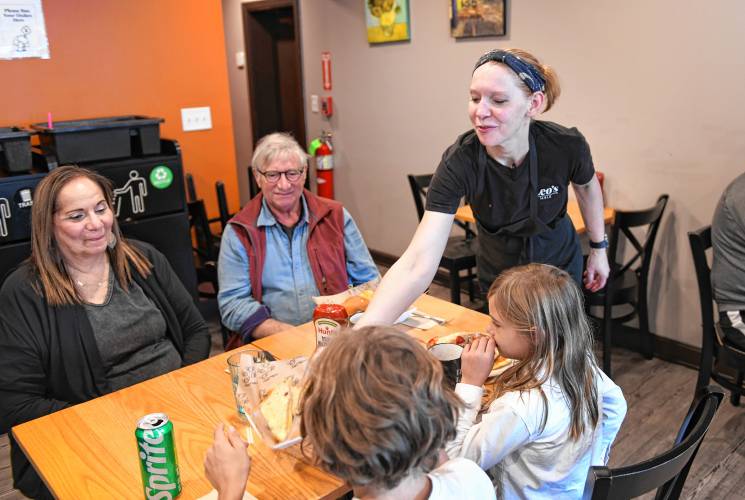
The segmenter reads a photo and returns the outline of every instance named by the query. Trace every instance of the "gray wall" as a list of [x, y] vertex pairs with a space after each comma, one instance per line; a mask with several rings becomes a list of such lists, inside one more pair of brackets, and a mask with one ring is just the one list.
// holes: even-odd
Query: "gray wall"
[[[745, 129], [740, 115], [744, 109], [745, 65], [740, 32], [745, 24], [745, 3], [735, 0], [702, 3], [689, 0], [623, 1], [539, 0], [509, 2], [507, 37], [457, 41], [449, 36], [448, 1], [411, 0], [412, 42], [378, 46], [366, 43], [363, 0], [300, 0], [308, 137], [317, 136], [322, 128], [333, 128], [337, 167], [337, 196], [353, 213], [370, 247], [394, 254], [402, 253], [416, 227], [416, 216], [405, 174], [433, 172], [444, 149], [469, 126], [466, 111], [471, 67], [481, 53], [494, 47], [524, 47], [557, 69], [564, 91], [555, 108], [542, 117], [578, 128], [588, 137], [597, 168], [606, 173], [606, 196], [611, 207], [632, 209], [647, 207], [664, 191], [672, 196], [658, 239], [651, 296], [652, 328], [657, 334], [693, 345], [700, 345], [698, 298], [686, 232], [709, 222], [718, 196], [728, 182], [745, 169]], [[310, 111], [310, 94], [321, 94], [320, 51], [332, 52], [335, 114], [330, 123]], [[234, 93], [233, 114], [239, 164], [247, 164], [240, 145], [250, 137], [244, 75], [241, 82], [231, 67], [231, 89]], [[238, 1], [223, 0], [229, 61], [233, 62], [228, 26], [240, 23]]]

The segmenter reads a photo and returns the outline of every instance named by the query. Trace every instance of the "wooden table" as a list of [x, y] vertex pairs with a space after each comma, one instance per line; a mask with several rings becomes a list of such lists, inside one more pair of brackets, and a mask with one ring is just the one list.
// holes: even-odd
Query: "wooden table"
[[[414, 329], [401, 325], [396, 326], [403, 331], [407, 331], [411, 335], [424, 343], [432, 337], [458, 331], [471, 332], [484, 332], [489, 322], [489, 316], [434, 297], [423, 295], [413, 304], [421, 311], [448, 320], [446, 324], [426, 330]], [[311, 355], [315, 348], [315, 332], [312, 323], [307, 323], [298, 327], [256, 341], [252, 344], [270, 352], [280, 360], [299, 355]]]
[[[225, 371], [228, 352], [199, 363], [14, 427], [13, 434], [53, 493], [61, 499], [131, 498], [141, 500], [143, 495], [134, 430], [138, 418], [151, 412], [164, 412], [173, 420], [183, 490], [180, 499], [198, 498], [212, 489], [203, 473], [203, 458], [213, 439], [213, 430], [218, 422], [227, 422], [239, 428], [244, 425], [236, 413], [229, 375]], [[253, 459], [247, 490], [259, 499], [280, 498], [336, 498], [350, 490], [341, 480], [310, 465], [303, 460], [298, 445], [277, 453], [263, 445], [257, 437], [249, 452]], [[421, 311], [447, 319], [447, 324], [426, 331], [400, 327], [424, 343], [431, 337], [458, 331], [484, 331], [489, 321], [488, 316], [436, 298], [424, 295], [414, 303]], [[279, 359], [312, 354], [315, 347], [315, 333], [311, 322], [255, 342], [253, 346], [268, 350]]]
[[[213, 441], [213, 431], [218, 422], [227, 422], [240, 429], [245, 425], [237, 415], [229, 374], [225, 372], [227, 354], [220, 354], [204, 361], [110, 394], [14, 427], [13, 434], [53, 493], [61, 499], [96, 499], [109, 498], [142, 500], [144, 496], [134, 433], [138, 418], [151, 412], [165, 412], [173, 422], [183, 491], [178, 499], [194, 499], [209, 493], [212, 489], [204, 474], [203, 463], [206, 451]], [[303, 462], [298, 445], [280, 453], [265, 447], [257, 436], [249, 451], [252, 461], [247, 491], [260, 499], [313, 498], [336, 498], [349, 490], [343, 481]]]
[[[576, 230], [580, 234], [586, 232], [586, 228], [584, 220], [581, 215], [579, 205], [576, 200], [569, 200], [567, 204], [567, 213], [571, 219]], [[459, 207], [455, 215], [456, 219], [463, 222], [475, 223], [476, 221], [471, 208], [469, 204]], [[606, 224], [611, 224], [613, 221], [615, 213], [615, 209], [608, 207], [604, 207], [604, 220]]]

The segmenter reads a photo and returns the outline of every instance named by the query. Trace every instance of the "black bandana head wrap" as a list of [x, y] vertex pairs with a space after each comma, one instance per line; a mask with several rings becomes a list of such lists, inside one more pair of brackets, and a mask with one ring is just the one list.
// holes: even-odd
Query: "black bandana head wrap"
[[525, 85], [533, 92], [544, 91], [545, 87], [545, 80], [539, 71], [532, 65], [518, 56], [503, 50], [492, 50], [481, 56], [474, 67], [474, 71], [487, 62], [498, 62], [506, 65], [513, 70]]

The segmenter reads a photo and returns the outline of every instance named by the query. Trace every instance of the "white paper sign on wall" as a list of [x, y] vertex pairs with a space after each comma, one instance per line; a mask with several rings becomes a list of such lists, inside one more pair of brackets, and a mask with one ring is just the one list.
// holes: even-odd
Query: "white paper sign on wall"
[[42, 7], [41, 0], [0, 0], [0, 59], [33, 58], [49, 59], [49, 48]]

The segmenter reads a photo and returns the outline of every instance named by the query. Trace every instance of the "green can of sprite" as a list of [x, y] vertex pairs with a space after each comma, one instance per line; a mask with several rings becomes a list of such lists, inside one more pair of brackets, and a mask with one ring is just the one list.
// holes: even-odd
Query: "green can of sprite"
[[173, 431], [173, 425], [165, 413], [152, 413], [143, 417], [138, 421], [135, 433], [137, 442], [145, 498], [149, 500], [167, 500], [175, 498], [182, 492]]

